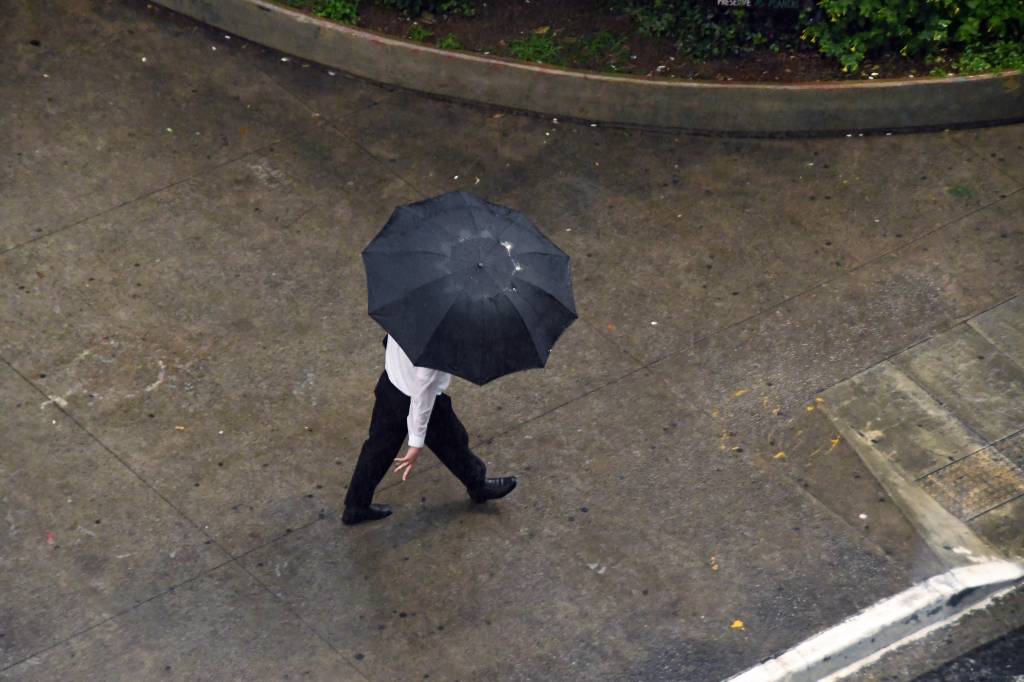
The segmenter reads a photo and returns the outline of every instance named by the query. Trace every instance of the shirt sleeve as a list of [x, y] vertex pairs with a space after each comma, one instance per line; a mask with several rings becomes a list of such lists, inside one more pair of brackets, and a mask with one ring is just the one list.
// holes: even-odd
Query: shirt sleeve
[[410, 406], [407, 421], [409, 447], [423, 447], [430, 417], [438, 393], [437, 388], [443, 375], [440, 371], [419, 367], [415, 367], [414, 372], [415, 385], [411, 387]]

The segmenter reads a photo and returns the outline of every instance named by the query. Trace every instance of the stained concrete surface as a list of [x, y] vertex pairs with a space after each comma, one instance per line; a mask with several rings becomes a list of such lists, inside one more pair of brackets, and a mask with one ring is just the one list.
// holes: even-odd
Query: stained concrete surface
[[1024, 367], [1024, 295], [994, 308], [968, 321], [968, 325], [982, 336], [1001, 353], [1009, 357], [1020, 367]]
[[916, 480], [984, 448], [989, 443], [945, 409], [942, 404], [889, 361], [885, 361], [832, 388], [825, 396], [832, 409], [856, 429], [887, 459], [899, 466], [911, 480]]
[[[19, 666], [0, 671], [0, 679], [25, 680], [145, 680], [168, 679], [212, 680], [297, 679], [330, 682], [354, 682], [364, 679], [260, 584], [232, 562], [174, 587], [128, 611], [104, 621]], [[273, 655], [253, 655], [258, 651], [274, 651]], [[196, 618], [201, 611], [206, 617]]]
[[[728, 140], [569, 124], [447, 103], [348, 79], [131, 0], [74, 0], [70, 2], [0, 3], [3, 96], [0, 112], [0, 337], [2, 412], [3, 598], [0, 614], [0, 674], [13, 679], [156, 677], [379, 679], [721, 679], [936, 571], [934, 559], [815, 407], [815, 393], [1012, 297], [1024, 288], [1024, 176], [1005, 140], [1024, 134], [1021, 127], [944, 134], [824, 140]], [[548, 367], [477, 388], [455, 381], [452, 396], [491, 472], [519, 475], [517, 492], [498, 503], [475, 508], [436, 460], [422, 460], [408, 482], [387, 478], [376, 496], [397, 509], [387, 521], [347, 529], [338, 522], [339, 504], [368, 421], [373, 383], [381, 370], [380, 331], [367, 316], [359, 253], [396, 205], [450, 189], [465, 189], [524, 211], [572, 257], [580, 319], [556, 347]]]
[[[887, 470], [907, 486], [926, 493], [952, 516], [943, 522], [925, 508], [933, 504], [912, 490], [899, 502], [926, 527], [932, 528], [932, 548], [939, 553], [957, 541], [953, 539], [969, 525], [997, 551], [1007, 556], [1020, 556], [1024, 543], [1024, 519], [1021, 515], [1021, 499], [1024, 495], [1024, 367], [1015, 360], [1024, 354], [1024, 338], [1017, 332], [1024, 324], [1021, 297], [1016, 297], [900, 353], [828, 389], [821, 397], [838, 429], [850, 435], [859, 454]], [[963, 557], [948, 557], [959, 563]]]
[[894, 358], [894, 364], [902, 369], [951, 412], [955, 414], [974, 432], [979, 434], [990, 442], [1001, 440], [1024, 428], [1024, 369], [966, 324], [923, 343]]

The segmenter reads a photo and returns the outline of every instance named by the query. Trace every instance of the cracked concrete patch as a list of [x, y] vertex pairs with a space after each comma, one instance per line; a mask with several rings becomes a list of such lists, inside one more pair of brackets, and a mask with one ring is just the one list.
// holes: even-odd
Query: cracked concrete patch
[[[1024, 310], [1018, 297], [909, 349], [827, 390], [829, 414], [840, 426], [856, 432], [861, 455], [895, 467], [893, 476], [906, 478], [903, 487], [910, 495], [903, 500], [923, 517], [934, 516], [939, 529], [953, 527], [905, 486], [915, 486], [936, 500], [960, 522], [969, 524], [1005, 553], [1016, 556], [1024, 544], [1024, 526], [1012, 527], [1020, 515], [1020, 500], [1024, 492], [1024, 473], [1021, 440], [1024, 418], [1024, 369], [1014, 360], [1024, 347], [1024, 336], [1016, 332], [1024, 326]], [[939, 541], [938, 552], [955, 543]]]

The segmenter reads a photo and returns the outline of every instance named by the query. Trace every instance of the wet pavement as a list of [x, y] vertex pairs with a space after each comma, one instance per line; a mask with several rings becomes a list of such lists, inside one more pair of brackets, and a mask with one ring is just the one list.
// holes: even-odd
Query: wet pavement
[[[942, 568], [820, 409], [818, 393], [1021, 294], [1024, 286], [1024, 125], [933, 134], [805, 140], [737, 140], [595, 127], [448, 103], [355, 81], [134, 1], [0, 2], [0, 289], [0, 679], [130, 679], [525, 680], [548, 679], [713, 680], [727, 677]], [[481, 389], [456, 380], [450, 392], [492, 474], [517, 474], [520, 488], [499, 502], [477, 507], [431, 456], [405, 482], [388, 477], [375, 498], [396, 508], [387, 521], [342, 527], [339, 506], [369, 419], [374, 383], [381, 370], [380, 331], [368, 316], [360, 252], [398, 204], [461, 188], [525, 212], [572, 257], [579, 318], [555, 348], [547, 369], [510, 376]]]
[[967, 539], [981, 555], [1024, 556], [1024, 361], [1024, 297], [1018, 296], [904, 351], [827, 390], [821, 397], [824, 409], [866, 462], [873, 462], [881, 478], [898, 477], [940, 505], [950, 517], [941, 523], [942, 510], [928, 510], [929, 502], [912, 492], [899, 496], [905, 512], [917, 518], [932, 539], [930, 547], [940, 559], [952, 567], [979, 560], [969, 548], [958, 546], [959, 538]]
[[938, 669], [916, 678], [913, 682], [1018, 682], [1024, 679], [1024, 627], [1010, 633], [986, 645], [961, 656]]

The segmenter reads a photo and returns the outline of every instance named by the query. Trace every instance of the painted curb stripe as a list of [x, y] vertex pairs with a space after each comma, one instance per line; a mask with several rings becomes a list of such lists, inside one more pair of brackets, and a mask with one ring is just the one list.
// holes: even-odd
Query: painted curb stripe
[[814, 682], [846, 669], [904, 641], [920, 635], [925, 630], [959, 617], [996, 592], [1024, 584], [1024, 562], [995, 561], [987, 563], [956, 568], [922, 582], [890, 598], [883, 600], [789, 650], [729, 679], [729, 682]]

